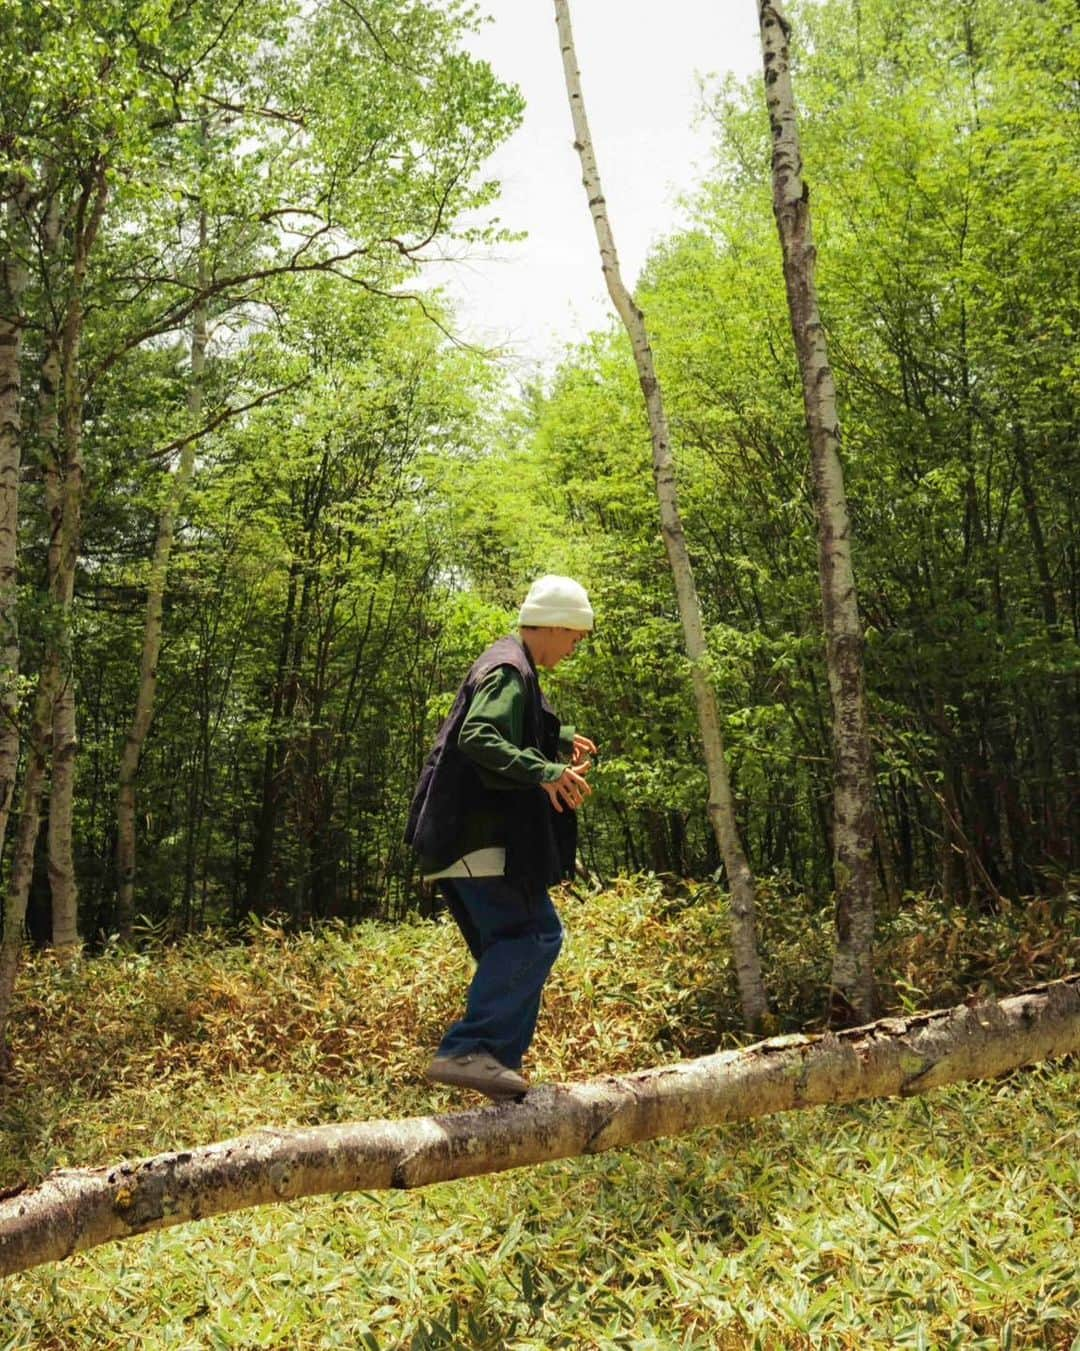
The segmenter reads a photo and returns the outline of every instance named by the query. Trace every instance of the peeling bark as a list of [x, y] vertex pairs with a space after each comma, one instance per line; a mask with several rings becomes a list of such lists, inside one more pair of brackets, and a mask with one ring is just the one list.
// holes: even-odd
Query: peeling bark
[[863, 637], [851, 551], [851, 533], [840, 453], [841, 436], [836, 393], [817, 296], [815, 278], [816, 250], [812, 235], [808, 188], [804, 180], [788, 54], [790, 27], [777, 0], [758, 0], [765, 92], [773, 140], [772, 171], [773, 207], [781, 243], [789, 316], [800, 370], [811, 455], [811, 479], [818, 533], [820, 579], [828, 677], [833, 715], [834, 793], [833, 867], [836, 902], [836, 943], [831, 978], [833, 1019], [839, 1021], [867, 1020], [875, 1010], [873, 959], [874, 911], [874, 787], [863, 673]]
[[586, 195], [596, 234], [607, 290], [629, 336], [648, 417], [652, 446], [653, 469], [661, 520], [661, 529], [673, 577], [686, 652], [689, 660], [709, 786], [708, 815], [725, 868], [731, 897], [732, 950], [742, 1010], [748, 1027], [758, 1028], [769, 1009], [757, 950], [755, 882], [739, 835], [714, 688], [708, 668], [708, 654], [700, 606], [681, 517], [669, 429], [644, 317], [623, 281], [586, 115], [567, 0], [554, 1], [567, 90]]
[[619, 1148], [639, 1142], [777, 1113], [870, 1098], [920, 1095], [951, 1083], [1000, 1075], [1018, 1067], [1080, 1052], [1080, 975], [1001, 1000], [969, 1004], [822, 1036], [786, 1036], [687, 1062], [571, 1085], [548, 1085], [533, 1090], [522, 1103], [430, 1117], [262, 1131], [211, 1145], [96, 1169], [58, 1171], [40, 1185], [0, 1200], [0, 1276], [67, 1257], [96, 1245], [244, 1208], [334, 1192], [412, 1188]]

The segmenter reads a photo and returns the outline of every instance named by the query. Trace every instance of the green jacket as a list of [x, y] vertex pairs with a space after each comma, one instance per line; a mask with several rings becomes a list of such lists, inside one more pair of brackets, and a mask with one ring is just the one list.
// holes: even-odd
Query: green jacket
[[[548, 761], [537, 749], [524, 747], [525, 694], [520, 677], [511, 667], [500, 666], [483, 678], [473, 696], [458, 735], [458, 748], [475, 765], [485, 787], [499, 791], [554, 781], [563, 773], [564, 763]], [[503, 845], [500, 817], [492, 812], [476, 811], [468, 814], [463, 823], [460, 857], [477, 849]], [[569, 761], [573, 749], [574, 727], [560, 727], [559, 748]]]

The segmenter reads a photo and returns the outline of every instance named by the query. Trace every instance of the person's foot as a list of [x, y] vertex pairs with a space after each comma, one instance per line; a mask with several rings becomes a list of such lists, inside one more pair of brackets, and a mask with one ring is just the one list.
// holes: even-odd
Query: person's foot
[[529, 1082], [517, 1072], [505, 1066], [487, 1052], [472, 1052], [456, 1056], [434, 1058], [426, 1072], [426, 1078], [431, 1082], [474, 1089], [497, 1101], [518, 1100], [528, 1092]]

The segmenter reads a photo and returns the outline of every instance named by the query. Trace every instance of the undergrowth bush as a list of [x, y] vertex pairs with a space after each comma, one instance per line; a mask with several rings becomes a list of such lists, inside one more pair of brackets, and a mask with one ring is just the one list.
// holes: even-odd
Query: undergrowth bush
[[[88, 1347], [651, 1348], [1031, 1345], [1080, 1351], [1080, 1165], [1076, 1078], [1066, 1063], [913, 1100], [797, 1113], [608, 1155], [431, 1188], [414, 1195], [357, 1195], [260, 1210], [136, 1239], [7, 1281], [0, 1317], [0, 1349]], [[470, 969], [464, 946], [443, 920], [395, 925], [328, 926], [296, 935], [262, 922], [228, 946], [212, 935], [64, 963], [42, 953], [27, 960], [12, 1029], [13, 1066], [0, 1096], [0, 1187], [38, 1179], [57, 1166], [102, 1164], [232, 1135], [253, 1127], [416, 1115], [465, 1104], [463, 1098], [425, 1085], [421, 1072], [445, 1024], [458, 1013]], [[598, 895], [560, 901], [569, 937], [549, 987], [529, 1068], [540, 1079], [579, 1079], [710, 1051], [741, 1039], [723, 898], [715, 887], [651, 877], [623, 880]], [[883, 923], [879, 960], [888, 1009], [951, 1003], [975, 990], [1002, 994], [1080, 968], [1080, 924], [1075, 903], [1039, 901], [971, 918], [917, 897]], [[830, 956], [830, 915], [778, 882], [761, 886], [761, 949], [781, 1028], [815, 1025]]]

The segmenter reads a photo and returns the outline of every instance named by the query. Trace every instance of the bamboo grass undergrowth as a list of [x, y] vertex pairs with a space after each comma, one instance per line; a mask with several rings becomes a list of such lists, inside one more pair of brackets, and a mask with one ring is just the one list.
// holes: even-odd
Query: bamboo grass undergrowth
[[[405, 1194], [353, 1195], [247, 1212], [146, 1236], [10, 1279], [0, 1293], [0, 1348], [494, 1348], [633, 1348], [955, 1346], [1080, 1348], [1080, 1123], [1075, 1067], [1064, 1063], [915, 1099], [791, 1114], [619, 1152]], [[208, 1141], [259, 1126], [420, 1114], [466, 1102], [423, 1085], [420, 1072], [443, 1024], [456, 1013], [468, 969], [461, 945], [443, 923], [329, 928], [291, 936], [269, 924], [253, 925], [243, 940], [225, 947], [207, 937], [60, 963], [43, 955], [30, 960], [13, 1034], [15, 1069], [1, 1100], [0, 1186], [35, 1180], [58, 1165], [90, 1165]], [[724, 898], [714, 889], [639, 877], [563, 909], [571, 935], [550, 986], [530, 1067], [537, 1078], [576, 1079], [698, 1053], [735, 1039], [737, 996], [724, 956]], [[1077, 969], [1080, 932], [1075, 906], [1038, 901], [964, 923], [913, 897], [887, 924], [880, 958], [891, 1005], [949, 1003], [976, 987], [1000, 993]], [[763, 905], [763, 945], [785, 1025], [807, 1024], [828, 958], [826, 917], [778, 885]]]

